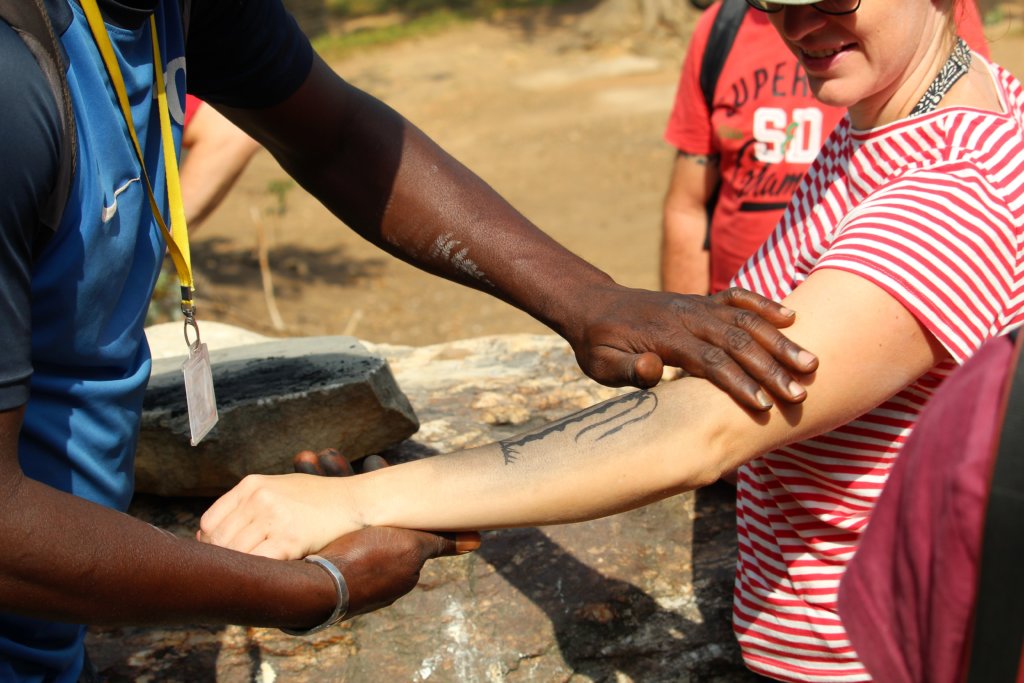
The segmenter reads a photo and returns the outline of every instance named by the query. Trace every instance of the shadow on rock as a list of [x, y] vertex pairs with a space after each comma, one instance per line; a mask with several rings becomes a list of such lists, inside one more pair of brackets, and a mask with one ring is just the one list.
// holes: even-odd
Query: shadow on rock
[[742, 681], [747, 679], [721, 677], [735, 662], [725, 661], [709, 667], [710, 660], [718, 660], [717, 645], [710, 643], [700, 650], [704, 656], [694, 656], [693, 634], [705, 628], [676, 611], [662, 607], [655, 599], [632, 583], [606, 577], [574, 556], [537, 529], [516, 529], [490, 533], [477, 553], [506, 580], [546, 614], [550, 621], [565, 664], [578, 674], [595, 681], [618, 681], [624, 675], [635, 681], [709, 681], [716, 675], [720, 681]]

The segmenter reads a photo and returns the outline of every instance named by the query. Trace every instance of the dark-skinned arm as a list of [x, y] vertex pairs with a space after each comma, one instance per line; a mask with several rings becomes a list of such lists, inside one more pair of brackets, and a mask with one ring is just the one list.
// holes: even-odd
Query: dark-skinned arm
[[[23, 475], [17, 460], [17, 444], [24, 408], [0, 411], [0, 547], [0, 609], [36, 617], [95, 624], [227, 623], [304, 629], [323, 622], [334, 608], [336, 597], [332, 582], [324, 570], [310, 563], [267, 560], [179, 538], [129, 516], [53, 489]], [[421, 566], [428, 558], [455, 553], [454, 540], [431, 534], [382, 528], [371, 534], [348, 534], [319, 553], [334, 562], [346, 579], [351, 593], [350, 616], [388, 605], [415, 586]]]
[[268, 149], [291, 175], [351, 228], [388, 252], [427, 271], [489, 293], [529, 313], [570, 341], [582, 368], [590, 377], [609, 385], [653, 386], [661, 377], [663, 362], [712, 380], [748, 407], [764, 411], [772, 404], [767, 393], [786, 400], [801, 401], [806, 393], [792, 374], [812, 371], [818, 361], [776, 330], [793, 323], [794, 313], [749, 292], [730, 290], [712, 298], [636, 290], [620, 286], [606, 274], [565, 249], [522, 216], [482, 180], [454, 159], [394, 110], [339, 78], [321, 59], [315, 58], [310, 75], [295, 94], [275, 107], [256, 110], [217, 107]]

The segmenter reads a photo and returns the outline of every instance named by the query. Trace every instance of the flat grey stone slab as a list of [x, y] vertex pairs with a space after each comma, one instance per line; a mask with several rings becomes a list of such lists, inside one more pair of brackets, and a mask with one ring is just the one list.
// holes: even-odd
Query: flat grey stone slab
[[334, 447], [353, 459], [388, 448], [413, 434], [420, 427], [412, 406], [399, 388], [384, 357], [370, 351], [353, 337], [329, 336], [278, 340], [210, 351], [220, 421], [197, 447], [191, 446], [181, 366], [186, 356], [162, 358], [154, 361], [152, 375], [145, 397], [136, 464], [136, 487], [139, 492], [171, 496], [218, 495], [249, 473], [290, 473], [292, 456], [300, 449]]

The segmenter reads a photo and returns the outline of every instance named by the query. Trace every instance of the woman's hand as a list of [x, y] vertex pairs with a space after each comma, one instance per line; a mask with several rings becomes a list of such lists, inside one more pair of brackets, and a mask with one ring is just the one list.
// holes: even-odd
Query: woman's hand
[[360, 513], [354, 504], [355, 479], [350, 477], [324, 477], [305, 474], [274, 475], [250, 475], [214, 503], [201, 519], [198, 540], [243, 552], [278, 559], [298, 559], [318, 551], [343, 535], [364, 527]]

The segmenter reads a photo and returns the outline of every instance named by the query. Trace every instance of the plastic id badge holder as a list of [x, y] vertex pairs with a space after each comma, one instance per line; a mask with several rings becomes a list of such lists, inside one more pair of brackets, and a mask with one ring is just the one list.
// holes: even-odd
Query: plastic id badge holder
[[189, 355], [182, 367], [191, 437], [191, 445], [196, 446], [218, 422], [218, 416], [212, 376], [212, 370], [207, 345], [198, 341], [189, 346]]

